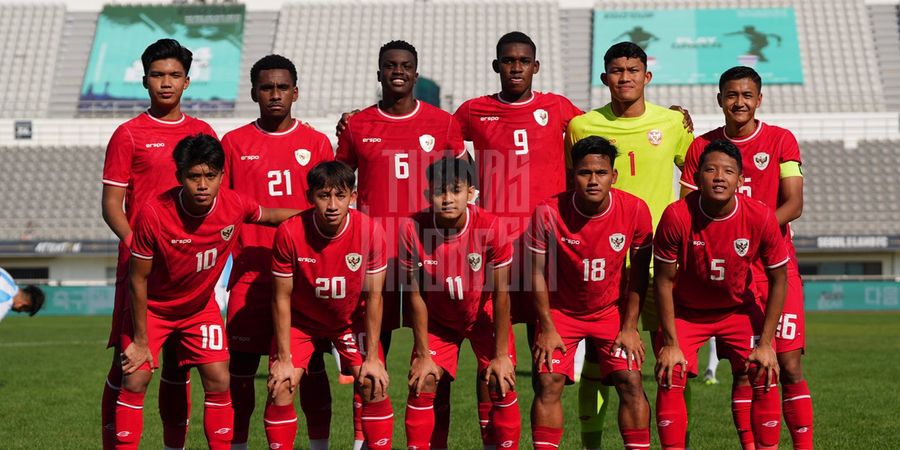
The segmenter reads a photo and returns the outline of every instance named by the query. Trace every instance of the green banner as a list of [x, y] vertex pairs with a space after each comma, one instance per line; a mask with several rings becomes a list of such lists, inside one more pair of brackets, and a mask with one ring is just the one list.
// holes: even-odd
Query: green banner
[[62, 316], [73, 316], [112, 315], [115, 290], [114, 286], [67, 286], [63, 287], [47, 286], [41, 286], [46, 296], [44, 307], [40, 310], [39, 315]]
[[760, 8], [756, 9], [691, 9], [594, 11], [594, 29], [592, 82], [593, 86], [603, 86], [600, 76], [604, 71], [604, 55], [610, 46], [620, 41], [631, 41], [642, 47], [648, 55], [648, 67], [653, 73], [652, 83], [685, 85], [696, 84], [717, 84], [720, 74], [731, 67], [739, 65], [754, 67], [763, 79], [764, 84], [776, 84], [803, 83], [802, 61], [800, 55], [794, 8]]
[[148, 45], [162, 38], [174, 38], [194, 53], [190, 74], [191, 82], [182, 99], [200, 109], [216, 109], [234, 106], [239, 82], [245, 5], [124, 6], [106, 5], [99, 16], [92, 50], [82, 86], [79, 109], [83, 110], [123, 108], [123, 104], [139, 107], [149, 103], [146, 90], [142, 85], [143, 69], [140, 56]]
[[900, 311], [900, 283], [889, 281], [804, 281], [805, 309], [808, 311]]

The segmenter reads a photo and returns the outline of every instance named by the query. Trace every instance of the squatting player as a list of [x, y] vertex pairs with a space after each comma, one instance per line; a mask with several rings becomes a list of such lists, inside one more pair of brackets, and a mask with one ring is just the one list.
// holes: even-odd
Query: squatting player
[[[605, 71], [600, 77], [611, 93], [611, 103], [572, 119], [567, 130], [567, 143], [569, 147], [585, 137], [595, 135], [601, 136], [617, 147], [622, 155], [615, 161], [618, 174], [616, 188], [634, 195], [648, 204], [655, 229], [664, 209], [675, 199], [674, 185], [674, 166], [682, 167], [687, 149], [693, 138], [689, 116], [677, 107], [667, 109], [645, 101], [645, 89], [653, 74], [647, 70], [647, 55], [639, 46], [630, 42], [621, 42], [610, 47], [604, 56]], [[584, 447], [588, 449], [600, 448], [608, 389], [599, 382], [599, 369], [592, 347], [588, 346], [579, 389], [579, 409]], [[641, 312], [642, 328], [654, 334], [659, 326], [652, 295], [648, 295]]]
[[445, 157], [427, 168], [428, 189], [424, 192], [431, 205], [403, 222], [400, 228], [401, 254], [400, 263], [407, 276], [411, 324], [413, 331], [414, 345], [409, 374], [409, 391], [406, 414], [407, 448], [429, 448], [435, 423], [434, 401], [438, 383], [455, 380], [460, 347], [464, 338], [469, 340], [477, 361], [478, 390], [493, 401], [487, 415], [493, 423], [492, 436], [498, 448], [518, 448], [521, 424], [515, 389], [515, 348], [509, 315], [508, 278], [513, 255], [507, 236], [500, 227], [500, 219], [477, 206], [468, 204], [475, 197], [474, 170], [468, 160]]
[[185, 370], [196, 365], [202, 379], [205, 393], [204, 410], [204, 427], [210, 449], [230, 449], [233, 424], [233, 413], [229, 391], [228, 352], [221, 315], [213, 294], [216, 283], [245, 223], [276, 225], [298, 211], [289, 209], [270, 209], [261, 207], [257, 201], [220, 187], [226, 157], [216, 137], [200, 134], [181, 140], [172, 153], [177, 179], [182, 184], [148, 200], [135, 220], [129, 272], [131, 301], [126, 304], [121, 336], [123, 381], [116, 408], [115, 436], [117, 449], [137, 449], [142, 435], [144, 395], [163, 344], [171, 337], [171, 348], [179, 366]]
[[[602, 381], [615, 386], [620, 398], [619, 427], [626, 448], [645, 448], [650, 446], [649, 404], [643, 389], [640, 369], [644, 359], [644, 348], [637, 326], [640, 307], [647, 289], [652, 239], [651, 216], [646, 203], [635, 196], [611, 187], [618, 177], [614, 165], [618, 150], [603, 138], [592, 135], [574, 144], [571, 155], [574, 168], [574, 189], [557, 194], [538, 207], [531, 222], [527, 239], [534, 262], [532, 278], [535, 306], [539, 320], [533, 352], [534, 362], [540, 372], [532, 413], [532, 434], [535, 449], [557, 449], [563, 434], [563, 412], [560, 400], [564, 384], [573, 384], [575, 349], [583, 338], [596, 348]], [[626, 258], [630, 258], [630, 268], [626, 270]]]
[[[801, 160], [799, 146], [793, 134], [788, 130], [756, 120], [755, 113], [762, 103], [761, 80], [755, 69], [739, 66], [725, 71], [720, 78], [717, 99], [725, 117], [725, 125], [698, 137], [692, 144], [686, 157], [681, 182], [685, 194], [696, 188], [689, 174], [695, 172], [703, 149], [711, 141], [727, 139], [741, 151], [744, 177], [740, 192], [764, 203], [773, 211], [784, 235], [789, 254], [794, 254], [788, 223], [800, 217], [803, 204], [803, 177], [800, 168]], [[813, 445], [813, 411], [809, 389], [803, 375], [801, 358], [805, 345], [805, 328], [802, 285], [796, 260], [792, 258], [787, 267], [787, 292], [784, 307], [775, 336], [782, 388], [782, 410], [796, 449], [811, 449]], [[753, 437], [749, 425], [749, 403], [734, 401], [736, 424], [745, 447], [753, 446]], [[753, 277], [756, 290], [764, 305], [768, 294], [768, 280], [761, 263], [753, 266]], [[734, 389], [734, 400], [747, 400], [751, 394], [745, 389]]]
[[[654, 242], [656, 295], [662, 330], [658, 336], [656, 374], [659, 383], [656, 414], [658, 431], [663, 448], [685, 448], [685, 435], [688, 419], [683, 391], [688, 378], [697, 376], [697, 350], [711, 337], [715, 337], [720, 353], [730, 358], [736, 389], [746, 389], [751, 393], [751, 400], [750, 421], [756, 449], [777, 448], [781, 421], [777, 387], [778, 363], [774, 347], [774, 336], [785, 298], [788, 252], [776, 218], [769, 207], [758, 201], [737, 193], [743, 181], [742, 162], [739, 150], [730, 141], [718, 140], [708, 144], [700, 155], [693, 183], [700, 189], [668, 207], [661, 218]], [[752, 267], [758, 259], [764, 267], [768, 281], [768, 301], [763, 312], [753, 288]]]
[[[101, 410], [103, 431], [103, 447], [110, 450], [115, 443], [115, 411], [122, 378], [119, 354], [122, 349], [118, 344], [128, 296], [128, 266], [134, 221], [140, 206], [178, 184], [172, 151], [181, 139], [200, 133], [217, 136], [207, 123], [182, 113], [180, 99], [190, 83], [189, 73], [193, 54], [173, 39], [162, 39], [147, 47], [141, 56], [144, 73], [143, 85], [148, 91], [150, 106], [147, 111], [120, 125], [111, 137], [107, 147], [103, 173], [102, 211], [104, 220], [120, 240], [116, 278], [115, 301], [108, 347], [117, 347], [104, 387]], [[159, 393], [159, 412], [162, 419], [165, 448], [184, 448], [190, 409], [189, 371], [178, 369], [173, 351], [164, 352]]]
[[[521, 238], [535, 208], [540, 202], [565, 189], [565, 148], [563, 136], [570, 120], [583, 113], [565, 97], [552, 93], [537, 92], [532, 89], [533, 77], [540, 71], [540, 63], [536, 56], [536, 46], [530, 37], [516, 30], [504, 35], [498, 41], [492, 68], [500, 77], [501, 92], [468, 100], [453, 113], [460, 126], [464, 140], [473, 142], [474, 158], [478, 171], [480, 206], [497, 216], [503, 233], [513, 244], [514, 257], [510, 270], [510, 300], [513, 323], [523, 322], [528, 325], [529, 343], [533, 337], [535, 317], [530, 293], [530, 261]], [[489, 415], [491, 401], [482, 391], [479, 395], [479, 418], [483, 426], [483, 441], [486, 446], [495, 445]], [[439, 389], [436, 410], [449, 407], [449, 394]], [[434, 448], [446, 448], [446, 437], [442, 442], [436, 438], [432, 442]]]
[[[302, 124], [292, 116], [291, 109], [298, 97], [296, 68], [290, 60], [280, 55], [269, 55], [258, 60], [250, 70], [251, 97], [259, 106], [260, 118], [226, 134], [221, 141], [226, 155], [225, 185], [229, 188], [270, 206], [305, 209], [311, 206], [306, 197], [306, 174], [320, 162], [333, 159], [333, 150], [327, 136]], [[249, 224], [238, 238], [231, 278], [226, 331], [230, 353], [231, 392], [235, 413], [233, 449], [246, 448], [250, 420], [255, 404], [254, 381], [261, 355], [268, 355], [273, 337], [271, 303], [272, 284], [271, 265], [271, 249], [275, 232], [273, 228]], [[330, 423], [330, 390], [320, 351], [314, 359], [314, 366], [301, 385], [301, 403], [307, 418], [310, 443], [313, 450], [327, 448]]]
[[27, 312], [29, 316], [33, 316], [42, 308], [45, 299], [45, 295], [41, 289], [34, 285], [30, 285], [20, 288], [10, 274], [0, 267], [0, 322], [7, 315], [10, 310], [18, 313]]
[[[379, 339], [382, 315], [381, 291], [387, 267], [384, 233], [378, 223], [350, 206], [357, 198], [353, 168], [337, 160], [318, 164], [307, 176], [308, 201], [315, 205], [281, 225], [276, 232], [272, 255], [272, 272], [274, 276], [273, 313], [275, 336], [270, 357], [269, 398], [265, 413], [265, 429], [270, 448], [292, 448], [298, 423], [293, 405], [293, 393], [307, 369], [310, 356], [316, 349], [316, 340], [328, 340], [337, 348], [342, 360], [341, 367], [350, 369], [357, 382], [358, 395], [362, 398], [361, 416], [363, 432], [368, 447], [373, 450], [390, 449], [393, 426], [393, 411], [387, 392], [388, 377], [380, 353]], [[365, 295], [365, 315], [357, 314]]]

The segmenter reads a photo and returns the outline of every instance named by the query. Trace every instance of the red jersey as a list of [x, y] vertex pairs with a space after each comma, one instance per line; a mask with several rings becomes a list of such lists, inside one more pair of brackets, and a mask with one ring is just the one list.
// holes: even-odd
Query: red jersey
[[565, 147], [564, 134], [571, 119], [584, 113], [566, 98], [557, 94], [534, 92], [530, 99], [513, 103], [502, 100], [498, 94], [471, 99], [462, 104], [454, 115], [460, 125], [464, 139], [473, 142], [480, 186], [479, 202], [489, 211], [502, 217], [519, 218], [519, 230], [510, 230], [513, 240], [523, 233], [536, 206], [546, 199], [564, 190], [566, 186]]
[[610, 192], [611, 201], [605, 212], [591, 217], [579, 211], [575, 203], [575, 191], [566, 191], [548, 199], [535, 210], [526, 238], [526, 244], [532, 252], [548, 255], [545, 274], [550, 290], [550, 307], [570, 316], [586, 319], [603, 314], [608, 306], [617, 305], [626, 293], [627, 283], [626, 261], [629, 254], [652, 245], [652, 221], [649, 208], [643, 200], [626, 192], [612, 188]]
[[131, 252], [134, 258], [154, 260], [148, 282], [148, 309], [158, 315], [181, 318], [190, 316], [204, 309], [209, 301], [214, 301], [214, 288], [244, 224], [257, 222], [261, 217], [262, 209], [257, 201], [226, 189], [220, 189], [209, 212], [201, 216], [192, 215], [184, 209], [181, 195], [182, 187], [167, 190], [146, 205], [136, 217]]
[[472, 327], [485, 304], [491, 300], [492, 269], [508, 266], [512, 261], [512, 249], [507, 236], [502, 234], [497, 217], [474, 205], [468, 205], [466, 212], [466, 222], [462, 230], [450, 236], [445, 236], [434, 223], [434, 214], [430, 209], [419, 212], [402, 222], [400, 229], [401, 252], [400, 265], [407, 271], [420, 271], [419, 290], [428, 308], [428, 319], [444, 327], [463, 333]]
[[293, 278], [292, 305], [292, 326], [310, 334], [329, 336], [350, 327], [352, 314], [360, 305], [366, 275], [378, 273], [386, 269], [384, 232], [380, 226], [364, 214], [354, 209], [350, 210], [342, 230], [335, 237], [327, 237], [318, 229], [314, 218], [315, 210], [310, 208], [282, 223], [277, 229], [272, 254], [272, 274], [278, 277]]
[[[325, 135], [296, 121], [291, 128], [282, 132], [270, 133], [260, 128], [255, 121], [227, 133], [221, 141], [226, 155], [225, 183], [228, 187], [252, 198], [269, 207], [303, 209], [310, 207], [306, 194], [308, 188], [306, 176], [310, 170], [320, 162], [334, 159], [334, 155], [330, 142]], [[246, 228], [239, 237], [230, 286], [237, 282], [271, 281], [271, 250], [275, 232], [275, 228], [252, 224]]]
[[789, 255], [773, 212], [764, 204], [751, 198], [738, 194], [734, 211], [726, 217], [715, 219], [707, 216], [700, 206], [700, 192], [693, 192], [681, 200], [667, 207], [658, 226], [654, 244], [654, 255], [659, 261], [678, 265], [673, 294], [676, 308], [686, 308], [698, 310], [723, 309], [731, 308], [756, 301], [751, 286], [752, 280], [751, 267], [759, 259], [766, 268], [776, 268], [788, 263]]
[[102, 177], [102, 184], [126, 188], [125, 205], [125, 213], [131, 224], [139, 209], [137, 206], [142, 205], [171, 188], [179, 185], [175, 176], [176, 168], [172, 155], [177, 143], [185, 137], [202, 133], [217, 137], [212, 128], [204, 121], [183, 114], [181, 119], [174, 121], [166, 121], [155, 118], [145, 111], [117, 127], [110, 140], [107, 147]]

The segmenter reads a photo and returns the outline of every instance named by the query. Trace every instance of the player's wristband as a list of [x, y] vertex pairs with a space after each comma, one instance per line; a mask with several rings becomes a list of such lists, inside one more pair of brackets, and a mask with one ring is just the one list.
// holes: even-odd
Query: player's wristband
[[796, 161], [787, 161], [779, 165], [780, 171], [780, 179], [799, 176], [799, 178], [803, 176], [801, 168], [800, 163]]

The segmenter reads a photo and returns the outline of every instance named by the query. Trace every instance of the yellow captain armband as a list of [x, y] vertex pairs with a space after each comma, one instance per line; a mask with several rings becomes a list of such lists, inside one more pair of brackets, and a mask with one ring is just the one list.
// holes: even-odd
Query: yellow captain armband
[[799, 176], [799, 178], [803, 176], [801, 168], [800, 163], [796, 161], [787, 161], [779, 165], [780, 171], [780, 179]]

